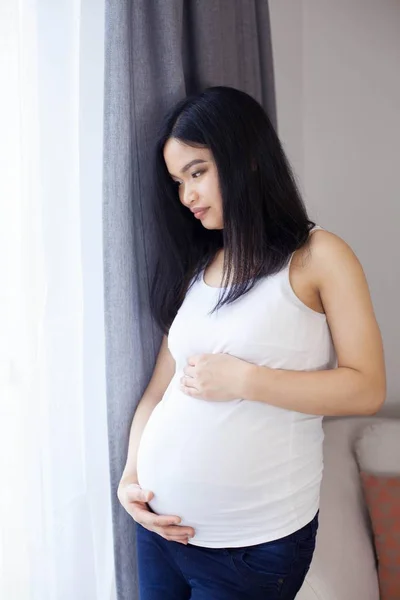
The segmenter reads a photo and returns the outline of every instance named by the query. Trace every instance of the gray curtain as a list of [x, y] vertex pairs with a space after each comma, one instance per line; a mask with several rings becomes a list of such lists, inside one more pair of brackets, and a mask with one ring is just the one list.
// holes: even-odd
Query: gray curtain
[[266, 0], [106, 0], [104, 164], [104, 270], [108, 421], [116, 574], [118, 600], [137, 600], [135, 535], [134, 522], [121, 507], [116, 496], [116, 490], [126, 459], [129, 430], [135, 409], [150, 379], [161, 340], [161, 332], [152, 320], [148, 307], [149, 273], [154, 262], [154, 229], [148, 207], [151, 190], [151, 174], [148, 167], [152, 145], [159, 120], [165, 111], [184, 96], [212, 85], [230, 85], [244, 90], [261, 102], [276, 126], [276, 118], [268, 5]]

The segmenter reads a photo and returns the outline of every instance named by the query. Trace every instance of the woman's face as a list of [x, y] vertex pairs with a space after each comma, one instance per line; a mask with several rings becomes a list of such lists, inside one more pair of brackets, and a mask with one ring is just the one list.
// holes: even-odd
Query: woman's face
[[[175, 183], [181, 203], [189, 210], [193, 211], [200, 208], [206, 210], [198, 215], [203, 226], [208, 229], [223, 229], [222, 200], [219, 184], [217, 169], [210, 150], [206, 148], [196, 148], [189, 146], [174, 138], [170, 138], [165, 144], [163, 153], [165, 162], [171, 177]], [[193, 212], [193, 218], [197, 218]]]

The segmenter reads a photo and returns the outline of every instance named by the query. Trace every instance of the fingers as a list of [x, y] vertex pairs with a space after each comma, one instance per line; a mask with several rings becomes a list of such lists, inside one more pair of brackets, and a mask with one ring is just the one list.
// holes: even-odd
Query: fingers
[[188, 538], [192, 537], [196, 534], [192, 527], [180, 526], [181, 518], [177, 516], [165, 515], [159, 515], [150, 511], [147, 503], [154, 497], [154, 493], [148, 490], [142, 489], [139, 484], [134, 483], [126, 486], [125, 491], [125, 496], [124, 507], [133, 519], [147, 529], [157, 533], [164, 538], [170, 541], [176, 541], [184, 544], [188, 544]]
[[184, 526], [170, 526], [166, 527], [160, 528], [165, 534], [174, 537], [192, 537], [194, 536], [194, 532], [193, 528]]
[[140, 502], [149, 502], [154, 496], [154, 492], [147, 490], [142, 490], [138, 484], [132, 484], [126, 487], [126, 491], [127, 499], [131, 502], [139, 501]]
[[181, 543], [187, 545], [190, 537], [193, 537], [192, 534], [189, 534], [188, 528], [176, 528], [178, 529], [182, 529], [185, 533], [172, 531], [176, 529], [172, 526], [167, 527], [159, 528], [155, 528], [154, 531], [159, 535], [168, 541], [173, 541]]
[[193, 527], [177, 525], [182, 521], [179, 517], [159, 515], [149, 512], [147, 508], [141, 508], [136, 506], [132, 515], [135, 521], [136, 521], [149, 530], [157, 533], [168, 540], [181, 541], [187, 543], [187, 540], [195, 535]]
[[140, 511], [141, 524], [145, 526], [160, 527], [164, 527], [174, 525], [178, 525], [181, 521], [180, 517], [174, 516], [158, 515], [149, 511], [146, 509], [138, 509], [138, 514]]
[[133, 518], [146, 527], [152, 526], [157, 527], [162, 527], [172, 525], [178, 525], [181, 521], [180, 517], [176, 516], [159, 515], [150, 511], [147, 505], [143, 500], [138, 499], [143, 496], [146, 497], [153, 493], [138, 489], [134, 486], [128, 486], [133, 488], [128, 491], [127, 489], [128, 501], [125, 508]]

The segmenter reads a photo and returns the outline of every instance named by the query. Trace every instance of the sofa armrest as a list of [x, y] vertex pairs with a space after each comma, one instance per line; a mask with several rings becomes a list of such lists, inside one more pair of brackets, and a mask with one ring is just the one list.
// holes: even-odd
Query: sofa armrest
[[353, 450], [354, 440], [363, 426], [372, 422], [371, 418], [324, 419], [325, 440], [324, 445], [324, 472], [321, 489], [320, 522], [315, 553], [310, 569], [303, 586], [296, 600], [379, 600], [379, 591], [375, 557], [367, 510], [363, 497], [359, 473]]

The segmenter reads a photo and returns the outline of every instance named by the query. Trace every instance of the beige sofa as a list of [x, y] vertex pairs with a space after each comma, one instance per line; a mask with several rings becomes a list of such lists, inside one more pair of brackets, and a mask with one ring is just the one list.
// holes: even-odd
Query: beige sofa
[[364, 427], [372, 422], [376, 417], [368, 418], [348, 418], [324, 420], [325, 441], [324, 446], [324, 473], [321, 492], [320, 523], [315, 553], [310, 570], [296, 600], [379, 600], [378, 579], [372, 537], [367, 510], [364, 500], [358, 468], [354, 452], [354, 441]]

